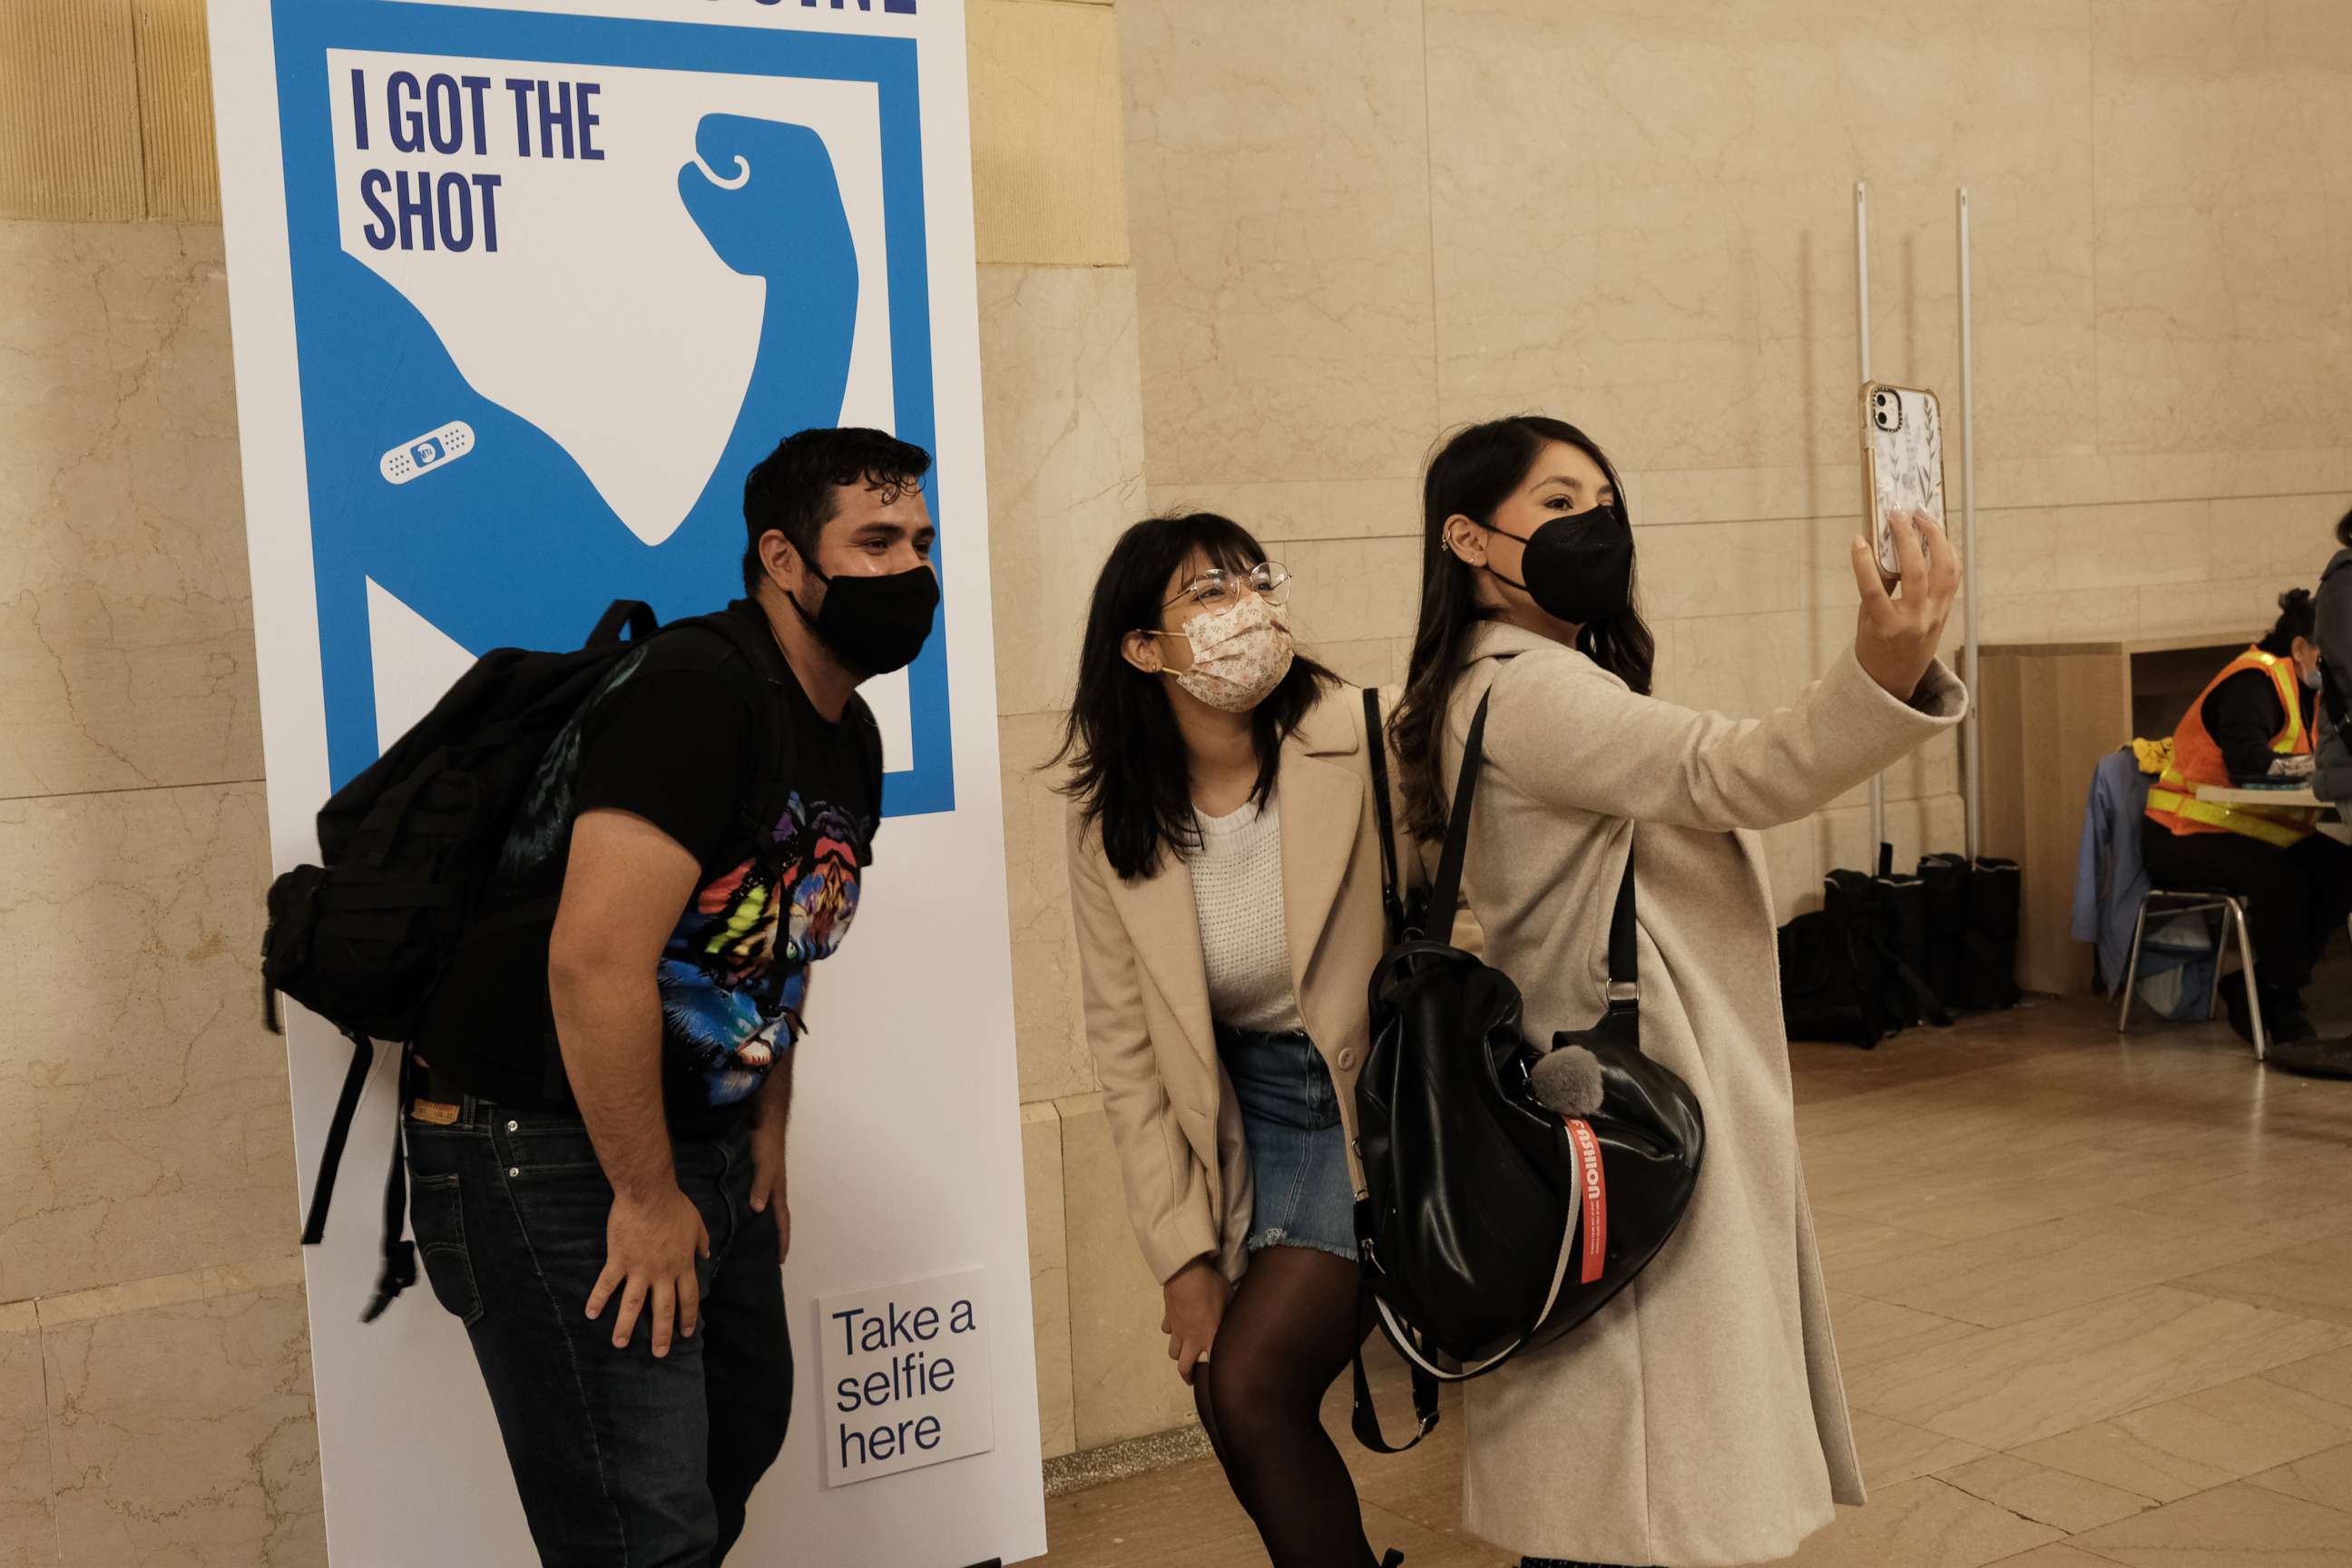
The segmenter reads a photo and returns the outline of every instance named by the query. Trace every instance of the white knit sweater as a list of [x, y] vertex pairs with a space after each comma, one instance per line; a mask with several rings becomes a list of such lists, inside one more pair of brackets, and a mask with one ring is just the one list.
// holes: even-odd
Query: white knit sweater
[[1303, 1029], [1291, 974], [1282, 885], [1282, 859], [1278, 803], [1270, 799], [1263, 809], [1247, 803], [1231, 815], [1215, 818], [1195, 811], [1202, 843], [1189, 858], [1213, 1016], [1219, 1024], [1272, 1033]]

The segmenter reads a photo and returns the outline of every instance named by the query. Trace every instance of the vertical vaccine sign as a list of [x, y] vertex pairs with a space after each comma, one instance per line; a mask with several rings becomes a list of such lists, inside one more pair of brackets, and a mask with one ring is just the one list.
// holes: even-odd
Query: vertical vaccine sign
[[[990, 610], [964, 25], [960, 0], [212, 0], [209, 16], [274, 860], [280, 870], [316, 856], [315, 812], [490, 649], [577, 647], [613, 600], [645, 600], [664, 620], [710, 611], [742, 594], [744, 476], [786, 435], [813, 426], [871, 425], [929, 449], [943, 605], [921, 658], [864, 691], [884, 731], [885, 818], [852, 934], [815, 986], [794, 1083], [793, 1251], [783, 1272], [799, 1373], [787, 1447], [755, 1495], [739, 1557], [824, 1568], [950, 1568], [1044, 1552]], [[420, 1283], [373, 1325], [357, 1322], [379, 1261], [377, 1185], [393, 1156], [397, 1087], [380, 1068], [352, 1130], [324, 1244], [305, 1253], [330, 1549], [337, 1563], [535, 1561], [499, 1434], [464, 1330]], [[300, 1183], [317, 1170], [346, 1051], [325, 1024], [293, 1008], [288, 1047]]]

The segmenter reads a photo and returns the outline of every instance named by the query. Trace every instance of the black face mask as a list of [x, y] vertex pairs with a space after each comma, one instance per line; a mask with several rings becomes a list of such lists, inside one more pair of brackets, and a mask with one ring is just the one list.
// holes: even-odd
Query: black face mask
[[811, 563], [803, 562], [809, 572], [829, 589], [818, 614], [812, 617], [796, 598], [786, 595], [803, 620], [847, 666], [870, 677], [895, 672], [914, 661], [929, 638], [940, 596], [939, 579], [929, 566], [887, 575], [828, 577]]
[[[1524, 539], [1523, 582], [1506, 577], [1490, 565], [1486, 569], [1499, 580], [1528, 593], [1542, 611], [1560, 621], [1583, 626], [1615, 618], [1628, 608], [1634, 549], [1630, 527], [1622, 510], [1613, 502], [1580, 512], [1556, 516]], [[1517, 539], [1517, 535], [1481, 523], [1488, 531]]]

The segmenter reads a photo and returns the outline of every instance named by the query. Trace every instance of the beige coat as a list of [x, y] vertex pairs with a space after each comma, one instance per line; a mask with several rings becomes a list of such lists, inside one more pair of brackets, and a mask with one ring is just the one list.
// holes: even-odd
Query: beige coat
[[1693, 1202], [1675, 1237], [1621, 1297], [1570, 1336], [1466, 1385], [1465, 1522], [1481, 1536], [1528, 1554], [1679, 1568], [1767, 1563], [1787, 1555], [1863, 1490], [1794, 1133], [1790, 1067], [1780, 1006], [1773, 910], [1757, 828], [1802, 818], [1962, 717], [1966, 693], [1939, 664], [1907, 707], [1874, 685], [1849, 652], [1783, 710], [1742, 722], [1638, 696], [1582, 655], [1520, 629], [1484, 627], [1449, 711], [1449, 778], [1481, 695], [1494, 693], [1464, 885], [1469, 907], [1486, 931], [1486, 959], [1521, 984], [1530, 1037], [1591, 1025], [1603, 1010], [1607, 926], [1630, 847], [1636, 844], [1642, 1047], [1688, 1081], [1706, 1115], [1707, 1149]]
[[[1163, 855], [1156, 874], [1130, 884], [1112, 872], [1096, 831], [1082, 826], [1075, 805], [1069, 816], [1068, 865], [1082, 972], [1085, 1016], [1132, 1222], [1148, 1265], [1162, 1283], [1196, 1258], [1214, 1256], [1230, 1279], [1242, 1275], [1253, 1191], [1239, 1108], [1218, 1058], [1190, 870], [1180, 858]], [[1360, 688], [1339, 686], [1313, 709], [1283, 747], [1275, 789], [1281, 819], [1282, 885], [1293, 981], [1304, 1024], [1330, 1072], [1349, 1146], [1349, 1173], [1360, 1196], [1363, 1178], [1355, 1157], [1354, 1088], [1369, 1042], [1367, 983], [1384, 946], [1380, 856]], [[1410, 856], [1402, 869], [1418, 878]]]

